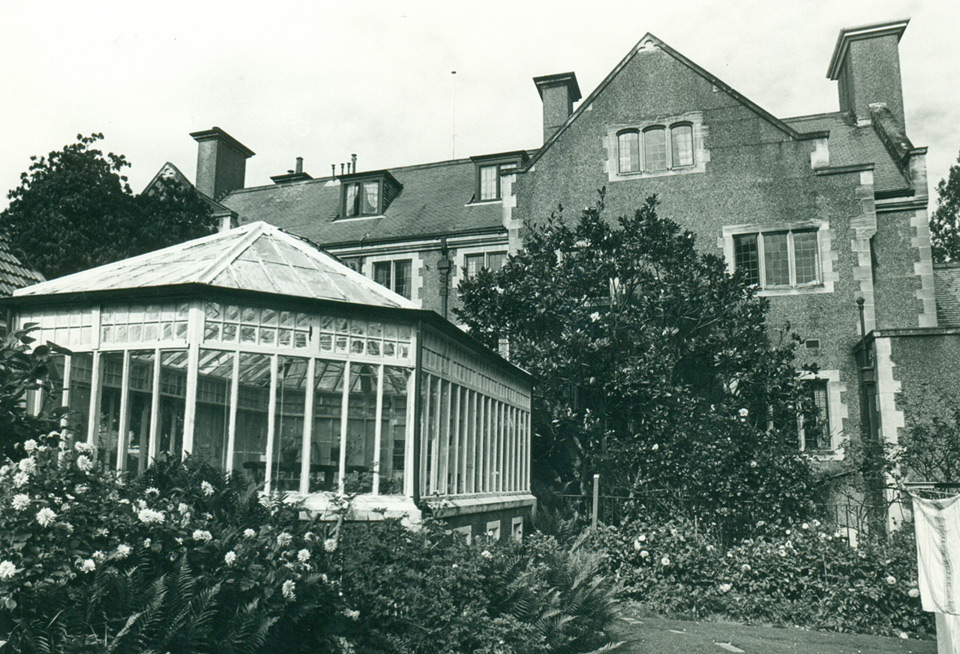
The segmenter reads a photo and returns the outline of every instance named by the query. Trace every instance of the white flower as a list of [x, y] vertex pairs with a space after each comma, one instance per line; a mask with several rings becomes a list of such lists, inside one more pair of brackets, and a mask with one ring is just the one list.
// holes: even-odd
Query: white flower
[[758, 463], [754, 460], [751, 460], [750, 464], [749, 464], [751, 468], [756, 468], [758, 467]]
[[745, 563], [741, 566], [741, 570], [744, 572], [750, 572], [752, 568], [751, 567], [750, 565]]
[[143, 546], [146, 550], [150, 548], [152, 544], [152, 540], [150, 538], [146, 538], [143, 542]]
[[146, 496], [147, 495], [154, 495], [159, 496], [160, 492], [156, 487], [148, 487], [145, 491]]
[[76, 464], [79, 469], [84, 472], [89, 472], [93, 467], [93, 462], [86, 455], [80, 454], [76, 460]]
[[909, 637], [909, 635], [905, 632], [900, 632], [899, 637], [902, 639], [908, 639]]
[[360, 616], [360, 612], [358, 610], [350, 609], [344, 609], [344, 616], [352, 620], [358, 620]]
[[204, 495], [207, 496], [213, 495], [215, 491], [213, 486], [208, 482], [204, 480], [201, 484], [201, 489]]
[[0, 581], [5, 581], [10, 579], [20, 571], [11, 561], [5, 560], [0, 563]]
[[821, 524], [818, 520], [815, 519], [813, 522], [813, 525], [818, 528], [822, 525]]
[[209, 542], [213, 538], [211, 532], [204, 530], [195, 530], [192, 535], [193, 539], [199, 541]]
[[243, 535], [246, 538], [252, 538], [256, 536], [256, 532], [252, 528], [248, 528], [244, 530]]
[[26, 484], [29, 480], [29, 475], [25, 472], [20, 471], [15, 473], [13, 479], [15, 487], [20, 487]]
[[658, 451], [659, 449], [659, 444], [654, 444], [651, 449], [653, 450], [651, 451]]
[[139, 509], [143, 509], [147, 508], [147, 504], [145, 500], [141, 499], [136, 500], [136, 504]]
[[49, 507], [43, 507], [36, 515], [36, 521], [43, 527], [45, 527], [52, 523], [56, 519], [56, 515]]
[[165, 520], [165, 515], [162, 511], [157, 511], [147, 508], [142, 508], [137, 513], [139, 520], [144, 523], [163, 523]]
[[12, 499], [12, 505], [15, 510], [22, 510], [29, 506], [31, 500], [28, 494], [15, 494]]
[[287, 546], [291, 543], [293, 539], [292, 535], [288, 532], [283, 532], [277, 536], [277, 542], [278, 546], [283, 547]]
[[27, 439], [23, 444], [24, 451], [31, 452], [37, 448], [37, 441], [33, 439]]
[[131, 552], [131, 547], [125, 544], [118, 544], [116, 551], [116, 557], [120, 559], [126, 558]]
[[724, 584], [720, 584], [719, 589], [721, 593], [725, 593], [729, 592], [732, 588], [732, 585], [728, 583], [722, 583]]
[[886, 583], [891, 586], [896, 584], [897, 580], [894, 576], [890, 575], [886, 577]]
[[295, 591], [296, 587], [295, 581], [288, 580], [283, 583], [282, 588], [282, 593], [283, 597], [291, 601], [296, 599]]
[[641, 558], [646, 558], [649, 556], [649, 552], [646, 550], [642, 550], [640, 553]]
[[177, 509], [180, 514], [185, 514], [189, 513], [189, 511], [190, 507], [185, 503], [180, 503], [179, 502], [178, 507]]
[[791, 534], [791, 530], [789, 529], [788, 528], [785, 532], [785, 534], [789, 536]]
[[590, 316], [590, 321], [595, 322], [599, 321], [601, 316], [600, 316], [599, 312], [593, 312]]
[[36, 470], [36, 463], [34, 457], [28, 457], [20, 460], [18, 466], [20, 471], [29, 474], [33, 474]]
[[94, 572], [96, 568], [96, 564], [93, 559], [85, 559], [78, 562], [77, 566], [80, 571], [84, 573]]
[[640, 542], [645, 542], [647, 538], [645, 534], [641, 534], [637, 537], [637, 541]]
[[800, 527], [804, 530], [808, 530], [809, 528], [809, 527], [808, 523], [803, 523]]
[[84, 442], [78, 442], [74, 444], [74, 449], [78, 452], [82, 454], [92, 454], [96, 451], [94, 445]]
[[670, 557], [664, 556], [661, 560], [661, 565], [664, 566], [669, 566], [671, 562], [669, 558]]
[[330, 538], [323, 541], [324, 550], [328, 552], [334, 552], [337, 548], [337, 542], [336, 538]]
[[488, 550], [483, 550], [480, 554], [482, 557], [487, 558], [492, 558], [492, 553]]
[[102, 528], [97, 528], [94, 533], [96, 537], [106, 537], [110, 534], [109, 533], [108, 529], [104, 528], [100, 527]]
[[102, 551], [98, 550], [92, 554], [92, 558], [97, 562], [101, 562], [105, 560], [107, 555]]
[[297, 558], [301, 563], [305, 563], [309, 561], [311, 557], [310, 551], [306, 549], [301, 549], [297, 554]]
[[738, 414], [740, 418], [746, 418], [749, 414], [749, 410], [746, 408], [743, 408], [739, 409]]
[[714, 551], [715, 547], [711, 544], [707, 544], [709, 545], [706, 545], [706, 550], [707, 552], [711, 552]]
[[225, 563], [229, 566], [234, 564], [236, 560], [237, 556], [235, 552], [231, 550], [224, 555], [224, 559]]

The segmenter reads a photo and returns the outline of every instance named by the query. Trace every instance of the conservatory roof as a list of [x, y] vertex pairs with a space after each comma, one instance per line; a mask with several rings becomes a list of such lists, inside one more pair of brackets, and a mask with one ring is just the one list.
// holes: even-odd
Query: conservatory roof
[[231, 290], [255, 292], [400, 309], [418, 309], [414, 303], [343, 265], [334, 257], [308, 241], [263, 222], [254, 222], [240, 227], [24, 288], [13, 293], [15, 298], [125, 291], [197, 284]]

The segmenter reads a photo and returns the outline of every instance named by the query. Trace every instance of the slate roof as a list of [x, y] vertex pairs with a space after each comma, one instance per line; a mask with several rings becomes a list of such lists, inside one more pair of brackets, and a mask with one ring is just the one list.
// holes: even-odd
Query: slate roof
[[940, 263], [934, 265], [935, 294], [937, 309], [938, 324], [942, 327], [960, 327], [960, 263]]
[[204, 237], [25, 288], [13, 293], [16, 298], [110, 291], [134, 290], [188, 284], [200, 284], [222, 288], [394, 308], [417, 309], [412, 302], [343, 265], [334, 257], [305, 240], [262, 222], [255, 222], [238, 228]]
[[473, 203], [476, 186], [476, 166], [469, 158], [422, 165], [388, 169], [403, 188], [381, 217], [339, 219], [341, 186], [338, 178], [328, 177], [298, 182], [236, 190], [221, 199], [220, 203], [238, 214], [241, 224], [253, 221], [263, 221], [327, 246], [342, 245], [413, 239], [441, 235], [492, 232], [503, 230], [500, 202]]
[[46, 280], [41, 274], [23, 265], [21, 261], [13, 254], [5, 238], [0, 237], [0, 296], [11, 295], [15, 290]]
[[830, 130], [829, 143], [830, 166], [839, 166], [870, 163], [875, 163], [874, 176], [875, 191], [884, 193], [913, 192], [909, 180], [898, 167], [873, 125], [857, 126], [851, 123], [849, 115], [843, 112], [829, 113], [783, 119], [788, 124], [802, 132]]

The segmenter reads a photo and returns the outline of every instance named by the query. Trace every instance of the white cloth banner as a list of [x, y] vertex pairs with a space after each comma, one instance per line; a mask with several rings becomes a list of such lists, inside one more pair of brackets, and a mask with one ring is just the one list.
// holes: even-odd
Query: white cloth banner
[[923, 611], [960, 615], [960, 495], [944, 499], [926, 499], [913, 496], [914, 519], [918, 554], [919, 586]]

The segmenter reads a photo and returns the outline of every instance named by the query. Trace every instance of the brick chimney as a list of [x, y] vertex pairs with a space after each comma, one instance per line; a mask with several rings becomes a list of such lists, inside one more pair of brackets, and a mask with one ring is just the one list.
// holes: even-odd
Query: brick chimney
[[210, 129], [189, 134], [198, 142], [198, 158], [196, 180], [196, 188], [214, 200], [218, 200], [231, 191], [244, 188], [245, 179], [245, 165], [246, 159], [256, 154], [217, 126]]
[[870, 104], [884, 103], [901, 125], [905, 127], [898, 45], [909, 19], [885, 23], [841, 30], [829, 66], [827, 77], [839, 82], [839, 101], [841, 111], [852, 112], [858, 121], [870, 120]]
[[581, 95], [575, 73], [570, 72], [533, 78], [543, 103], [543, 137], [544, 143], [562, 126], [573, 111], [573, 103], [581, 99]]

